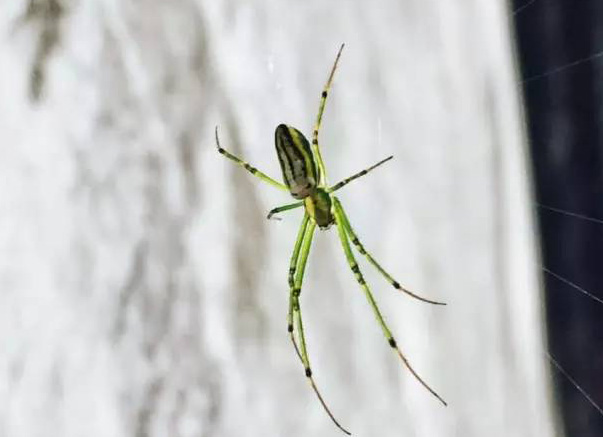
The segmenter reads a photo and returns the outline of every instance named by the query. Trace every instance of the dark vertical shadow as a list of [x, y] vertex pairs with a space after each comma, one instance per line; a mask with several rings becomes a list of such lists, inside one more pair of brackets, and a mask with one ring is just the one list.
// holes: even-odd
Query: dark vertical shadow
[[[601, 132], [603, 113], [601, 104], [603, 59], [598, 58], [568, 67], [572, 63], [603, 50], [603, 41], [595, 37], [603, 31], [603, 8], [598, 5], [599, 0], [583, 0], [576, 2], [557, 0], [537, 1], [522, 9], [527, 0], [514, 0], [514, 7], [520, 66], [524, 83], [518, 85], [523, 88], [529, 127], [533, 170], [538, 203], [594, 217], [603, 218], [603, 148]], [[603, 404], [603, 306], [579, 293], [551, 275], [545, 275], [546, 303], [550, 353], [591, 396], [596, 403]], [[538, 207], [538, 215], [542, 241], [543, 266], [551, 271], [581, 286], [596, 296], [603, 297], [603, 226]], [[553, 370], [567, 437], [599, 437], [603, 435], [603, 418], [568, 380]]]

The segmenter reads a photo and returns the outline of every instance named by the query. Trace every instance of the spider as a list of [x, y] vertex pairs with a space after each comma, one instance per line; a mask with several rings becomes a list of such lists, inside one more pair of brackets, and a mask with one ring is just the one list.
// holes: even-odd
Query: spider
[[342, 44], [337, 54], [328, 78], [321, 95], [318, 113], [313, 130], [311, 145], [302, 133], [293, 127], [283, 124], [277, 126], [275, 132], [275, 145], [285, 184], [282, 184], [221, 147], [216, 126], [215, 136], [218, 152], [239, 165], [261, 180], [289, 193], [299, 201], [274, 208], [270, 211], [267, 218], [273, 218], [276, 214], [304, 206], [305, 211], [293, 250], [288, 274], [289, 296], [289, 305], [287, 319], [287, 329], [296, 352], [304, 367], [306, 377], [325, 411], [337, 427], [347, 435], [351, 435], [334, 417], [319, 391], [313, 378], [304, 334], [300, 303], [301, 288], [308, 256], [316, 226], [323, 230], [330, 228], [332, 224], [336, 226], [343, 250], [350, 268], [363, 291], [382, 330], [390, 346], [396, 353], [413, 376], [434, 396], [443, 404], [448, 404], [418, 375], [402, 352], [388, 327], [362, 274], [350, 246], [350, 240], [359, 253], [367, 259], [393, 287], [420, 301], [436, 305], [447, 304], [424, 298], [403, 287], [387, 272], [381, 266], [363, 246], [352, 227], [340, 201], [333, 193], [356, 179], [361, 177], [393, 158], [390, 156], [363, 170], [329, 187], [327, 184], [325, 167], [318, 144], [318, 135], [327, 98], [344, 45]]

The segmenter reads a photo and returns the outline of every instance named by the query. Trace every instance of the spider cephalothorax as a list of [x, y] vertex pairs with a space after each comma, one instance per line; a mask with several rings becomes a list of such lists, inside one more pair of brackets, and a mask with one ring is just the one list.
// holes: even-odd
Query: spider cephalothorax
[[445, 401], [417, 374], [399, 348], [376, 303], [351, 250], [350, 241], [356, 248], [382, 275], [393, 287], [419, 300], [438, 305], [445, 304], [424, 298], [404, 288], [386, 272], [364, 247], [353, 230], [341, 203], [333, 193], [354, 180], [364, 175], [392, 158], [391, 156], [329, 187], [326, 180], [326, 172], [318, 144], [318, 134], [327, 97], [336, 67], [342, 51], [343, 44], [338, 53], [330, 74], [321, 96], [318, 114], [310, 143], [299, 130], [284, 124], [278, 125], [275, 132], [275, 145], [285, 184], [278, 182], [227, 151], [220, 146], [217, 129], [215, 133], [218, 151], [264, 181], [282, 190], [287, 191], [299, 201], [275, 208], [268, 213], [268, 219], [281, 212], [304, 206], [305, 211], [291, 258], [289, 272], [289, 308], [287, 320], [287, 328], [296, 352], [304, 367], [305, 374], [323, 407], [335, 424], [345, 433], [350, 434], [338, 422], [330, 411], [317, 388], [312, 375], [302, 322], [300, 302], [301, 286], [316, 225], [321, 229], [328, 229], [332, 224], [336, 225], [341, 244], [348, 263], [367, 299], [391, 348], [397, 353], [403, 363], [421, 384], [446, 406]]
[[327, 230], [334, 222], [334, 211], [330, 195], [324, 188], [316, 188], [311, 194], [304, 199], [304, 204], [307, 214], [314, 220], [321, 230]]

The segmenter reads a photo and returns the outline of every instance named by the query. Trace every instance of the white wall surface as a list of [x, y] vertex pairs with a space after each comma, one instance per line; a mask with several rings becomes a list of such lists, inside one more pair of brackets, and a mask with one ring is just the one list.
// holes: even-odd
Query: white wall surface
[[360, 265], [400, 345], [417, 370], [450, 404], [445, 409], [412, 378], [389, 348], [345, 260], [334, 229], [316, 235], [302, 295], [302, 306], [314, 375], [336, 417], [357, 436], [549, 437], [555, 435], [544, 354], [539, 285], [528, 171], [506, 4], [501, 1], [422, 0], [344, 1], [204, 1], [36, 0], [9, 0], [0, 7], [0, 375], [0, 435], [8, 437], [59, 436], [340, 436], [309, 389], [286, 332], [288, 263], [302, 211], [285, 213], [281, 222], [264, 220], [267, 210], [292, 200], [221, 157], [216, 151], [212, 129], [219, 124], [223, 146], [280, 180], [273, 140], [275, 125], [285, 122], [310, 134], [323, 84], [340, 43], [347, 43], [327, 106], [320, 140], [332, 183], [393, 153], [396, 159], [342, 190], [340, 197], [360, 238], [397, 280], [413, 290], [450, 304], [436, 308], [399, 295], [362, 259]]

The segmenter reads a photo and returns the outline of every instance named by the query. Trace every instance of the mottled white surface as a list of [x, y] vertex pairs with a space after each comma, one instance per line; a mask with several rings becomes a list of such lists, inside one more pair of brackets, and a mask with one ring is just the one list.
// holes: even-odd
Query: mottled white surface
[[0, 437], [63, 436], [340, 436], [309, 389], [286, 334], [288, 261], [302, 212], [285, 213], [281, 222], [265, 221], [266, 211], [291, 199], [216, 154], [212, 128], [219, 123], [224, 146], [275, 177], [280, 175], [273, 143], [274, 126], [284, 121], [310, 134], [321, 90], [340, 42], [347, 43], [325, 113], [321, 144], [332, 183], [392, 153], [396, 159], [341, 191], [340, 197], [361, 240], [403, 285], [449, 303], [448, 307], [431, 307], [396, 293], [363, 259], [360, 265], [402, 349], [420, 373], [451, 405], [444, 409], [409, 374], [389, 348], [346, 262], [334, 231], [317, 233], [302, 294], [302, 307], [315, 377], [335, 415], [358, 436], [548, 437], [554, 435], [542, 344], [539, 292], [527, 167], [506, 10], [502, 1], [388, 0], [376, 2], [330, 1], [205, 1], [37, 0], [28, 12], [26, 0], [9, 0], [0, 7], [0, 375]]

